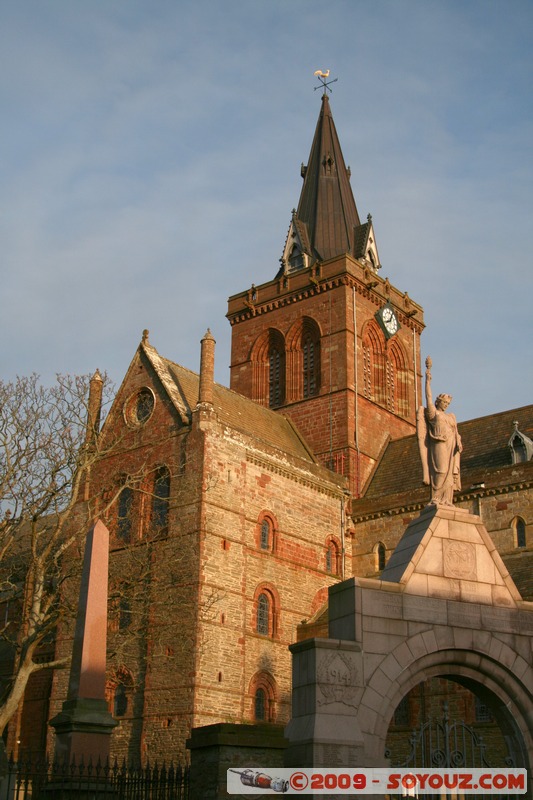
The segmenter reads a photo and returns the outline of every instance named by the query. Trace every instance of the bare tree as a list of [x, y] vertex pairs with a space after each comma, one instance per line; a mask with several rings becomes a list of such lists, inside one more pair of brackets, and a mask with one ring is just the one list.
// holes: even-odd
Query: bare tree
[[[62, 589], [68, 575], [63, 556], [85, 535], [87, 528], [87, 507], [80, 503], [90, 466], [100, 457], [94, 435], [99, 424], [100, 404], [105, 382], [97, 373], [90, 382], [88, 377], [57, 376], [54, 386], [46, 387], [41, 384], [37, 375], [17, 378], [14, 382], [0, 382], [0, 563], [0, 601], [3, 613], [0, 624], [0, 646], [4, 665], [10, 664], [9, 674], [4, 677], [0, 698], [0, 732], [17, 710], [31, 674], [43, 669], [63, 665], [65, 659], [43, 662], [35, 658], [42, 644], [52, 633], [63, 615], [72, 613], [73, 609]], [[89, 382], [93, 389], [93, 410], [89, 401]]]
[[[0, 664], [2, 671], [0, 690], [0, 734], [20, 707], [30, 677], [40, 670], [67, 666], [70, 656], [70, 637], [73, 627], [85, 537], [89, 527], [99, 516], [113, 531], [113, 551], [110, 566], [108, 661], [111, 672], [131, 665], [133, 690], [142, 690], [149, 660], [172, 657], [175, 646], [189, 650], [199, 645], [184, 636], [185, 629], [194, 632], [195, 624], [181, 625], [178, 645], [174, 620], [188, 617], [209, 618], [218, 599], [213, 592], [199, 609], [195, 588], [195, 570], [191, 567], [198, 555], [191, 539], [186, 536], [177, 548], [168, 534], [174, 507], [193, 495], [197, 469], [187, 470], [183, 448], [166, 446], [171, 435], [168, 426], [150, 440], [147, 447], [139, 448], [135, 432], [125, 426], [119, 413], [100, 434], [100, 411], [111, 399], [112, 389], [98, 373], [91, 377], [58, 376], [52, 387], [43, 386], [36, 375], [0, 385]], [[170, 480], [180, 477], [184, 488], [170, 490]], [[41, 658], [46, 642], [51, 642], [49, 659]], [[135, 518], [134, 509], [143, 508], [142, 520]], [[157, 548], [159, 567], [154, 570], [154, 548]], [[165, 466], [160, 465], [161, 452], [165, 452]], [[143, 534], [134, 536], [136, 526]]]

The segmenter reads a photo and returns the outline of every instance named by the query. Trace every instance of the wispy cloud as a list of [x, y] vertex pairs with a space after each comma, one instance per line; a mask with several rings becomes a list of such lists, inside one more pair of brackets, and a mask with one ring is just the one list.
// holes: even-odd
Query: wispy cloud
[[433, 356], [435, 381], [454, 394], [456, 412], [463, 419], [531, 402], [530, 352], [532, 157], [530, 2], [504, 0], [377, 2], [297, 0], [290, 2], [146, 2], [74, 4], [30, 1], [5, 4], [0, 12], [0, 43], [3, 65], [0, 88], [3, 113], [0, 227], [3, 284], [1, 306], [4, 374], [106, 369], [120, 381], [145, 326], [163, 354], [196, 370], [199, 339], [209, 325], [217, 338], [217, 379], [228, 382], [230, 329], [224, 317], [228, 295], [273, 277], [300, 188], [299, 167], [307, 158], [319, 108], [313, 70], [329, 67], [339, 79], [331, 103], [361, 216], [372, 211], [385, 275], [425, 307], [427, 327], [422, 347]]

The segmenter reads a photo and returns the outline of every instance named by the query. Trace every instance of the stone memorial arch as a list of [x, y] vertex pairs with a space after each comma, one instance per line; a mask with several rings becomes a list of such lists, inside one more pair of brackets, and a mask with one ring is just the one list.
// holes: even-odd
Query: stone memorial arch
[[414, 686], [436, 675], [460, 683], [478, 695], [491, 710], [503, 734], [513, 765], [533, 770], [533, 604], [522, 600], [480, 518], [453, 506], [429, 505], [407, 528], [379, 580], [352, 578], [329, 588], [329, 638], [306, 640], [290, 646], [293, 654], [293, 715], [285, 734], [288, 739], [287, 766], [317, 766], [388, 767], [385, 751], [388, 728], [397, 705]]

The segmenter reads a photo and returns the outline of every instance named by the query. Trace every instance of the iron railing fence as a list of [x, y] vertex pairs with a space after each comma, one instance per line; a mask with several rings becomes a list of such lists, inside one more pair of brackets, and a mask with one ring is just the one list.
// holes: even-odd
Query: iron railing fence
[[54, 761], [24, 757], [16, 761], [12, 756], [8, 761], [5, 777], [0, 778], [0, 800], [190, 800], [189, 787], [189, 767], [165, 763], [142, 766], [132, 766], [125, 763], [109, 762], [104, 765], [71, 761], [67, 764]]

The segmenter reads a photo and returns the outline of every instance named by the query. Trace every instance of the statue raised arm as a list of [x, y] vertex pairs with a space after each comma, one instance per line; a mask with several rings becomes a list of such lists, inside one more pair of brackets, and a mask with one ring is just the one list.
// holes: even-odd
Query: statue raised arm
[[426, 408], [419, 409], [417, 420], [418, 438], [423, 469], [423, 482], [431, 485], [431, 502], [435, 504], [453, 505], [453, 492], [460, 489], [460, 454], [462, 450], [461, 438], [458, 432], [455, 414], [445, 412], [452, 399], [450, 395], [440, 394], [433, 403], [431, 387], [431, 358], [427, 357], [426, 362], [425, 391]]

